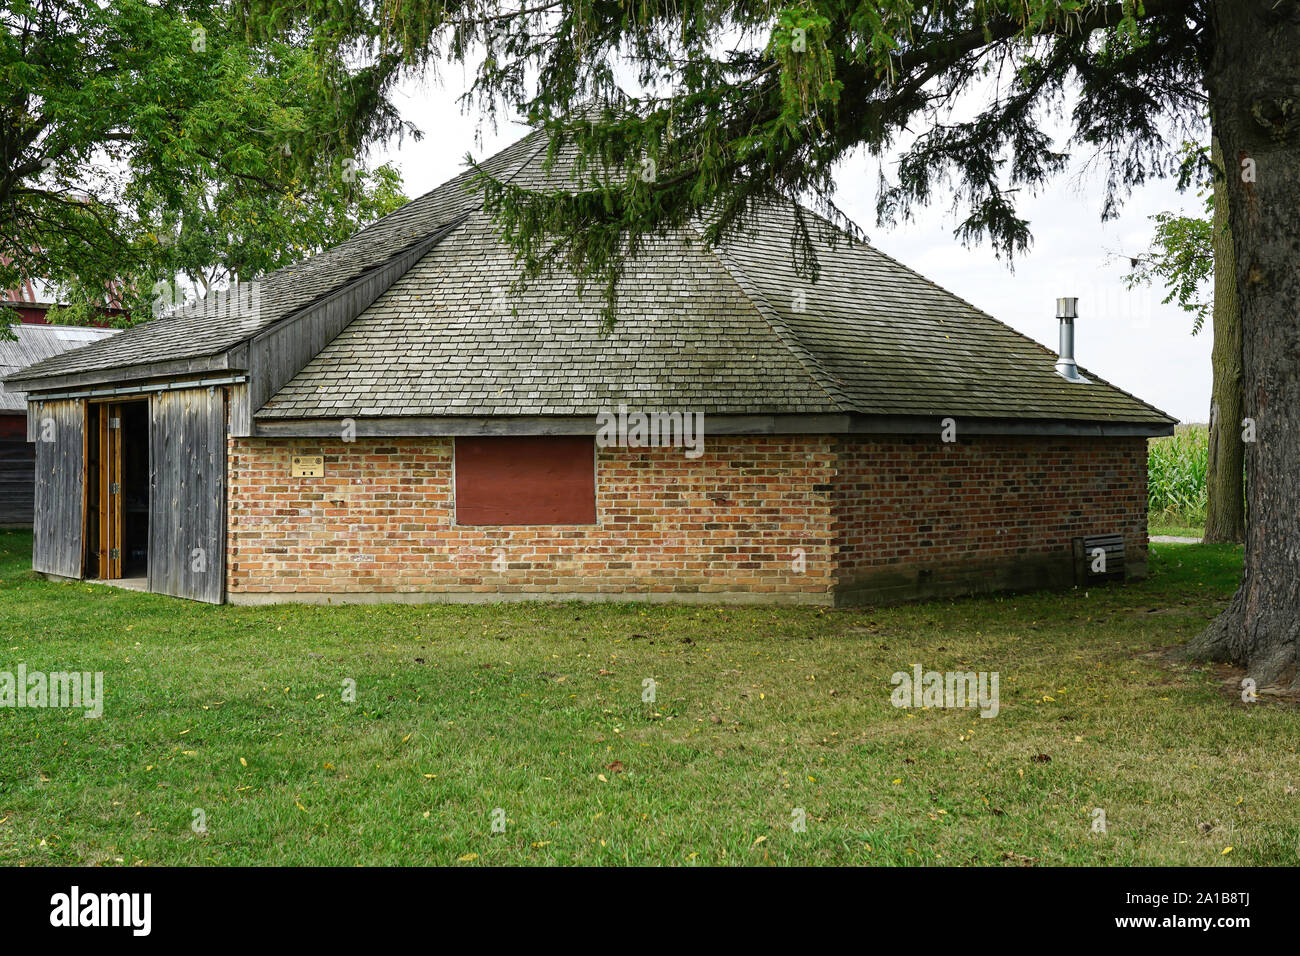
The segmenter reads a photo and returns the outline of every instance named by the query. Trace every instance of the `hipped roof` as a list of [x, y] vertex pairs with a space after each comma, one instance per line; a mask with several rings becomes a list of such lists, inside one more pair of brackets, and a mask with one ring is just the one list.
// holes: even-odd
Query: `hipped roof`
[[[578, 293], [576, 280], [564, 271], [541, 277], [512, 293], [520, 266], [498, 237], [465, 173], [405, 206], [337, 246], [264, 278], [258, 312], [215, 321], [205, 313], [155, 320], [96, 344], [39, 363], [8, 382], [144, 364], [226, 352], [450, 226], [451, 230], [304, 365], [255, 413], [258, 421], [419, 416], [587, 416], [618, 404], [728, 414], [841, 414], [871, 416], [933, 416], [1169, 426], [1173, 418], [1082, 369], [1090, 384], [1068, 382], [1053, 371], [1056, 354], [823, 220], [813, 232], [821, 273], [814, 284], [795, 273], [791, 242], [796, 208], [786, 201], [769, 204], [721, 247], [709, 248], [695, 229], [685, 228], [653, 241], [624, 270], [614, 331], [601, 327], [599, 289]], [[564, 187], [569, 177], [563, 163], [544, 169], [545, 141], [534, 133], [483, 163], [494, 174], [524, 186]]]

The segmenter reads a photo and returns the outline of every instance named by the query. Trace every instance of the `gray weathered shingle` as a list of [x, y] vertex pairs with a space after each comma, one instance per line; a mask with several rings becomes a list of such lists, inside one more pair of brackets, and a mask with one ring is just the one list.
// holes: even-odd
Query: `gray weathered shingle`
[[[619, 402], [718, 413], [844, 413], [1146, 423], [1172, 422], [1166, 415], [1087, 372], [1093, 384], [1068, 383], [1054, 372], [1055, 354], [870, 247], [833, 230], [824, 222], [812, 230], [821, 267], [816, 284], [798, 277], [792, 259], [793, 205], [773, 204], [748, 223], [746, 232], [711, 251], [694, 230], [683, 230], [650, 246], [627, 270], [619, 289], [618, 323], [611, 334], [602, 330], [596, 289], [580, 297], [572, 276], [559, 273], [534, 281], [506, 308], [494, 307], [494, 298], [506, 299], [519, 268], [482, 211], [476, 211], [309, 363], [258, 413], [259, 420], [417, 415], [592, 415]], [[514, 177], [519, 184], [562, 186], [562, 170], [542, 171], [540, 153]]]
[[[110, 341], [47, 360], [22, 372], [21, 379], [122, 368], [125, 378], [130, 367], [220, 354], [271, 326], [415, 244], [479, 203], [467, 188], [471, 175], [468, 171], [370, 225], [342, 243], [302, 261], [271, 272], [260, 280], [257, 312], [213, 315], [222, 305], [212, 296], [195, 312], [156, 319], [125, 330]], [[503, 177], [513, 175], [542, 145], [535, 133], [483, 162], [484, 167]]]
[[[579, 296], [574, 278], [562, 273], [535, 280], [516, 296], [510, 292], [519, 266], [468, 188], [468, 172], [370, 226], [339, 246], [265, 277], [260, 314], [217, 322], [201, 315], [161, 320], [125, 332], [113, 340], [41, 363], [23, 375], [49, 375], [222, 353], [465, 215], [454, 229], [295, 375], [257, 414], [258, 420], [357, 417], [591, 415], [618, 403], [721, 414], [842, 413], [1168, 424], [1173, 419], [1086, 371], [1093, 384], [1069, 383], [1055, 374], [1053, 353], [867, 245], [814, 229], [821, 269], [816, 284], [797, 276], [792, 258], [793, 205], [775, 202], [753, 218], [746, 233], [709, 250], [692, 228], [653, 242], [624, 270], [616, 329], [606, 334], [600, 323], [598, 289]], [[562, 188], [569, 179], [564, 160], [544, 170], [544, 141], [534, 133], [483, 163], [523, 186]]]

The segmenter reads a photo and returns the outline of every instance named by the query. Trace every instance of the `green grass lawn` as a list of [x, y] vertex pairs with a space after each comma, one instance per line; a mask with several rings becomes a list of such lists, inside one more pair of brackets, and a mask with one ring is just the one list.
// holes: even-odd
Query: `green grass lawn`
[[[1280, 703], [1241, 704], [1220, 668], [1180, 663], [1161, 653], [1194, 634], [1230, 594], [1240, 570], [1239, 548], [1156, 545], [1151, 578], [1140, 585], [863, 610], [607, 605], [217, 607], [81, 584], [49, 583], [28, 572], [30, 537], [0, 533], [0, 669], [103, 671], [106, 709], [97, 721], [67, 710], [0, 709], [0, 860], [12, 864], [1002, 864], [1275, 864], [1300, 863], [1300, 712]], [[999, 671], [1002, 712], [986, 720], [970, 710], [895, 709], [890, 676], [916, 663], [928, 669]], [[1107, 831], [1092, 833], [1094, 807], [1105, 810]], [[356, 703], [341, 699], [344, 679], [356, 680]], [[645, 679], [657, 681], [656, 701], [642, 702]], [[196, 808], [206, 815], [206, 833], [191, 829]], [[503, 810], [505, 832], [492, 833], [494, 809]], [[791, 827], [798, 809], [806, 815], [806, 830]]]
[[1156, 516], [1149, 517], [1148, 534], [1152, 536], [1159, 535], [1168, 535], [1201, 539], [1205, 533], [1205, 527], [1203, 522], [1198, 524], [1183, 515], [1168, 515]]

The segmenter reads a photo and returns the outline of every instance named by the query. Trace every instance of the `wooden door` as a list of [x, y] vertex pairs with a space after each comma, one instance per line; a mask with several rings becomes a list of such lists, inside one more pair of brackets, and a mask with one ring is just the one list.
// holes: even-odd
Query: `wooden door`
[[151, 471], [148, 577], [150, 591], [212, 603], [222, 603], [225, 598], [225, 503], [226, 485], [225, 394], [223, 388], [200, 388], [160, 392], [152, 398], [150, 427]]
[[86, 424], [86, 402], [76, 399], [42, 402], [29, 406], [30, 425], [36, 444], [33, 568], [38, 571], [76, 578], [81, 577], [83, 568], [84, 513]]

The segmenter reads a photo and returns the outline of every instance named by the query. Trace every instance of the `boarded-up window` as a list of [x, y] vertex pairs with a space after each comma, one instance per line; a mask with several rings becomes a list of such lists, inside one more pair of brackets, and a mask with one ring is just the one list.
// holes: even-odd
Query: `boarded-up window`
[[595, 523], [594, 437], [548, 436], [530, 437], [456, 438], [455, 450], [456, 522], [462, 525], [578, 525]]

